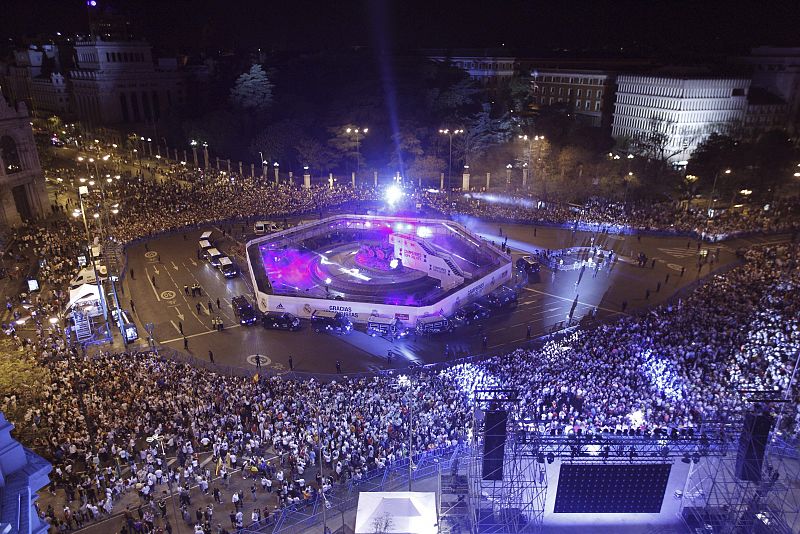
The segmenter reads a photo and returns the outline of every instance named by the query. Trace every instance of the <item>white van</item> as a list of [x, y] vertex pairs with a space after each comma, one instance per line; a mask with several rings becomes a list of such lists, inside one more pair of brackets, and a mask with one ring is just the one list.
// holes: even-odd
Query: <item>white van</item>
[[215, 267], [219, 267], [220, 259], [226, 256], [215, 248], [211, 248], [206, 250], [206, 256], [210, 264]]
[[[94, 269], [90, 266], [89, 266], [82, 269], [70, 280], [69, 287], [71, 291], [78, 288], [84, 284], [90, 284], [92, 285], [97, 284], [97, 278], [95, 275]], [[101, 281], [106, 281], [107, 271], [105, 266], [97, 264], [97, 272]]]
[[206, 254], [207, 250], [208, 250], [214, 247], [213, 246], [208, 240], [201, 240], [198, 242], [198, 246], [201, 254]]
[[201, 241], [211, 241], [212, 231], [207, 231], [202, 233], [199, 239]]
[[260, 235], [276, 232], [280, 230], [277, 224], [267, 221], [257, 221], [254, 225], [254, 230], [255, 234]]

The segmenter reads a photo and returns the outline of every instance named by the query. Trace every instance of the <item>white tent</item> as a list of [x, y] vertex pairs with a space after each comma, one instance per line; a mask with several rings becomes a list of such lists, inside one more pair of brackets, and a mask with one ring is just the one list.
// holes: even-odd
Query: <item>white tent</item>
[[87, 305], [96, 306], [99, 304], [100, 296], [98, 285], [90, 284], [83, 284], [75, 289], [70, 290], [70, 298], [66, 309], [71, 309], [77, 305], [79, 307]]
[[360, 492], [359, 497], [354, 534], [373, 534], [378, 531], [384, 534], [434, 534], [438, 533], [436, 502], [436, 494], [432, 492]]

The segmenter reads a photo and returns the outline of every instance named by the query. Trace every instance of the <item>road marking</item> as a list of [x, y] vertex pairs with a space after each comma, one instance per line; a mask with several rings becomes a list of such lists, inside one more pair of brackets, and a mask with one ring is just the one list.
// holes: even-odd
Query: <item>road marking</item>
[[660, 248], [659, 246], [658, 250], [670, 256], [677, 258], [684, 258], [693, 256], [697, 254], [696, 250], [691, 248], [687, 249], [682, 248], [678, 247], [670, 248]]
[[[188, 339], [201, 336], [207, 335], [218, 331], [214, 330], [208, 330], [210, 331], [184, 336]], [[164, 344], [165, 344], [183, 340], [183, 337], [179, 337], [174, 339], [159, 341]], [[237, 324], [226, 327], [225, 330], [236, 328], [241, 326], [240, 324]]]
[[272, 362], [271, 358], [267, 356], [260, 354], [254, 354], [246, 357], [246, 361], [251, 365], [256, 366], [256, 356], [260, 357], [260, 365], [261, 367], [265, 366], [269, 366]]
[[158, 253], [155, 251], [149, 251], [144, 254], [144, 255], [147, 259], [151, 259], [156, 258]]
[[166, 290], [160, 293], [161, 298], [168, 301], [171, 300], [175, 299], [176, 295], [175, 291], [170, 290]]
[[196, 261], [194, 259], [190, 258], [188, 258], [189, 262], [194, 266], [196, 266], [198, 265]]
[[[550, 296], [557, 299], [571, 303], [576, 301], [575, 299], [571, 299], [550, 293], [530, 288], [523, 288], [527, 291]], [[621, 313], [616, 310], [611, 309], [580, 301], [577, 301], [577, 303], [594, 308], [614, 313]]]
[[181, 333], [180, 328], [175, 323], [173, 320], [170, 320], [170, 322], [175, 329], [179, 334]]
[[160, 303], [161, 299], [157, 290], [155, 286], [152, 281], [152, 277], [148, 274], [147, 269], [147, 267], [145, 267], [145, 271], [147, 276], [148, 282], [150, 284], [154, 294], [155, 294], [156, 298]]
[[171, 264], [174, 270], [177, 271], [179, 270], [179, 268], [175, 263], [174, 261], [170, 261]]
[[180, 311], [180, 310], [179, 306], [172, 306], [176, 311], [177, 317], [178, 315], [179, 320], [183, 321], [185, 317]]

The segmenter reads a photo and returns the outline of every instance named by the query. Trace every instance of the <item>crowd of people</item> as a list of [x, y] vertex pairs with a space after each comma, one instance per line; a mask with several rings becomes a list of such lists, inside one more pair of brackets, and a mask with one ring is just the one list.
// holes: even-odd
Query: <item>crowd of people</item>
[[581, 206], [557, 203], [546, 203], [530, 198], [480, 194], [460, 195], [449, 198], [440, 194], [427, 194], [426, 202], [443, 213], [455, 216], [465, 215], [491, 220], [532, 224], [557, 224], [595, 231], [600, 230], [612, 233], [623, 233], [645, 231], [695, 235], [709, 241], [716, 241], [741, 234], [758, 233], [794, 232], [800, 228], [800, 198], [783, 199], [764, 204], [724, 210], [709, 218], [704, 205], [691, 208], [675, 203], [644, 203], [636, 202], [624, 203], [594, 199]]
[[[711, 279], [684, 300], [657, 308], [647, 315], [621, 319], [546, 345], [540, 350], [521, 349], [482, 361], [455, 364], [438, 371], [421, 369], [406, 386], [391, 374], [322, 383], [272, 376], [256, 380], [221, 375], [164, 359], [151, 352], [85, 355], [53, 333], [41, 332], [40, 339], [27, 347], [49, 371], [51, 380], [27, 406], [15, 398], [18, 424], [35, 431], [34, 447], [55, 462], [54, 483], [67, 495], [65, 510], [52, 513], [55, 520], [76, 528], [82, 520], [112, 512], [115, 500], [127, 491], [136, 491], [157, 517], [167, 479], [181, 490], [184, 520], [195, 523], [190, 511], [190, 486], [205, 493], [220, 483], [197, 460], [206, 454], [225, 474], [243, 468], [257, 480], [267, 478], [274, 492], [254, 490], [253, 497], [264, 511], [312, 500], [326, 482], [310, 479], [321, 461], [324, 475], [333, 483], [363, 477], [365, 473], [408, 456], [409, 431], [414, 452], [443, 448], [468, 440], [473, 430], [473, 404], [470, 394], [475, 388], [498, 385], [520, 391], [519, 415], [546, 432], [597, 432], [620, 429], [697, 428], [703, 421], [740, 416], [747, 404], [738, 389], [761, 389], [785, 394], [800, 348], [800, 273], [797, 262], [798, 244], [751, 249], [744, 265]], [[800, 395], [794, 390], [778, 429], [786, 436], [795, 436], [800, 425]], [[178, 462], [166, 468], [166, 457], [176, 457]], [[160, 442], [146, 442], [153, 434], [160, 436]]]
[[[409, 456], [409, 442], [414, 453], [451, 447], [469, 440], [473, 431], [473, 389], [496, 385], [519, 390], [518, 416], [536, 423], [542, 431], [562, 432], [695, 427], [710, 419], [739, 417], [747, 404], [736, 388], [765, 389], [785, 393], [800, 349], [800, 275], [797, 244], [769, 246], [748, 251], [743, 266], [713, 277], [684, 300], [656, 308], [646, 315], [625, 318], [546, 344], [541, 350], [519, 349], [505, 355], [414, 372], [408, 385], [390, 373], [325, 383], [277, 376], [255, 379], [223, 375], [162, 358], [156, 352], [88, 353], [71, 344], [41, 320], [64, 306], [64, 286], [74, 272], [83, 222], [69, 217], [23, 228], [16, 233], [16, 254], [45, 259], [39, 274], [50, 290], [29, 303], [38, 312], [33, 335], [20, 337], [11, 324], [4, 330], [51, 378], [32, 395], [7, 395], [0, 407], [23, 432], [21, 439], [54, 463], [52, 490], [63, 496], [64, 507], [45, 511], [56, 531], [68, 531], [118, 511], [115, 506], [126, 494], [138, 493], [138, 515], [126, 512], [126, 531], [167, 531], [166, 492], [174, 490], [180, 502], [180, 516], [198, 532], [226, 532], [219, 517], [230, 512], [230, 529], [272, 520], [283, 508], [311, 501], [337, 483], [358, 478]], [[304, 189], [222, 174], [193, 182], [124, 177], [106, 192], [92, 191], [85, 202], [92, 206], [103, 194], [120, 205], [123, 216], [105, 219], [119, 243], [216, 221], [316, 212], [348, 202], [376, 200], [378, 191], [341, 186]], [[624, 212], [597, 202], [579, 213], [583, 222], [696, 232], [706, 221], [696, 213], [637, 208]], [[487, 218], [530, 222], [575, 223], [577, 214], [566, 207], [527, 208], [467, 199], [445, 204], [439, 195], [425, 199], [433, 208]], [[712, 220], [715, 232], [788, 230], [797, 223], [797, 205], [785, 202], [741, 219], [727, 217]], [[778, 429], [787, 436], [796, 436], [800, 427], [800, 395], [794, 390]], [[232, 476], [252, 479], [251, 515], [245, 519], [241, 504], [247, 496], [227, 488]], [[213, 494], [218, 508], [192, 510], [192, 498], [200, 493]], [[70, 211], [75, 200], [66, 199], [64, 212]], [[232, 499], [223, 506], [223, 489]]]

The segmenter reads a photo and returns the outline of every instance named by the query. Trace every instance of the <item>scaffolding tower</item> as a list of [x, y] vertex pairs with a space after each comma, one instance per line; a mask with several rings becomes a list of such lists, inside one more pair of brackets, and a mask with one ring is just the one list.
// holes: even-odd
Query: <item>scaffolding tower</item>
[[[740, 440], [748, 440], [756, 431], [756, 417], [745, 417], [736, 430], [727, 435], [737, 438], [723, 442], [723, 455], [706, 458], [690, 467], [681, 504], [681, 517], [689, 529], [718, 534], [788, 534], [800, 532], [800, 490], [797, 486], [800, 481], [800, 455], [797, 448], [786, 443], [778, 430], [779, 425], [773, 426], [766, 441], [763, 460], [751, 476], [742, 474], [743, 448]], [[763, 414], [771, 420], [781, 421], [782, 411], [795, 407], [783, 399], [774, 397], [774, 392], [744, 391], [747, 413]]]
[[[474, 430], [467, 470], [468, 492], [468, 505], [471, 515], [471, 529], [473, 533], [489, 534], [540, 533], [542, 528], [547, 488], [546, 464], [537, 462], [538, 448], [537, 442], [526, 439], [525, 434], [517, 431], [523, 424], [518, 418], [516, 390], [496, 389], [492, 390], [476, 390]], [[499, 446], [486, 445], [485, 434], [487, 429], [484, 413], [487, 409], [494, 410], [503, 409], [507, 414], [502, 456], [502, 466], [496, 476], [487, 476], [484, 467], [485, 455], [499, 454]]]

